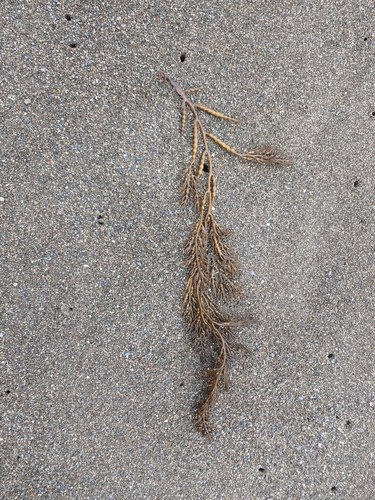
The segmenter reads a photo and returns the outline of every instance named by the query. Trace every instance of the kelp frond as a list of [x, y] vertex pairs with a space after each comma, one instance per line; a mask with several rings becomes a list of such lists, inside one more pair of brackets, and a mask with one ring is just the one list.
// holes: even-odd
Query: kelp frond
[[158, 75], [171, 86], [181, 99], [181, 132], [186, 128], [188, 116], [192, 119], [192, 143], [191, 158], [185, 170], [181, 187], [181, 202], [187, 205], [190, 201], [197, 210], [197, 219], [186, 245], [188, 276], [183, 299], [183, 311], [184, 317], [195, 344], [199, 348], [204, 366], [206, 385], [204, 396], [198, 404], [195, 419], [197, 429], [204, 434], [212, 436], [213, 430], [210, 420], [210, 413], [221, 388], [225, 390], [229, 387], [229, 363], [234, 346], [233, 340], [235, 331], [244, 325], [244, 321], [235, 318], [224, 309], [225, 302], [241, 293], [242, 289], [237, 280], [238, 272], [238, 261], [235, 254], [228, 245], [229, 231], [217, 222], [213, 212], [213, 207], [216, 197], [216, 178], [214, 173], [212, 156], [209, 145], [211, 141], [228, 153], [247, 161], [261, 164], [286, 165], [291, 162], [271, 146], [258, 147], [245, 153], [240, 153], [214, 134], [206, 129], [201, 120], [200, 112], [228, 121], [238, 123], [236, 118], [210, 108], [200, 103], [196, 105], [191, 99], [191, 93], [200, 89], [184, 90], [161, 70]]

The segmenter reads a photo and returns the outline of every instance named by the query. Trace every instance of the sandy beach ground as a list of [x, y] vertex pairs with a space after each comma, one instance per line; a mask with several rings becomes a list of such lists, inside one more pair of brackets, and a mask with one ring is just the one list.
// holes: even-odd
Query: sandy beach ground
[[[1, 379], [2, 431], [2, 499], [213, 499], [224, 500], [373, 499], [375, 490], [374, 263], [375, 42], [373, 5], [367, 1], [120, 1], [4, 1], [0, 2], [1, 38], [0, 78], [2, 310], [0, 334], [4, 361]], [[232, 359], [230, 392], [221, 394], [212, 414], [216, 437], [211, 443], [195, 431], [191, 413], [202, 385], [199, 361], [181, 316], [181, 298], [186, 280], [184, 245], [196, 216], [178, 204], [179, 181], [190, 156], [190, 131], [179, 135], [179, 99], [156, 75], [161, 68], [184, 87], [202, 87], [198, 98], [205, 104], [242, 119], [238, 126], [205, 116], [205, 123], [216, 134], [241, 150], [272, 143], [294, 158], [293, 165], [281, 168], [249, 165], [213, 146], [218, 195], [214, 213], [233, 233], [231, 243], [239, 256], [244, 297], [232, 306], [241, 314], [250, 314], [255, 321], [237, 334], [250, 353]]]

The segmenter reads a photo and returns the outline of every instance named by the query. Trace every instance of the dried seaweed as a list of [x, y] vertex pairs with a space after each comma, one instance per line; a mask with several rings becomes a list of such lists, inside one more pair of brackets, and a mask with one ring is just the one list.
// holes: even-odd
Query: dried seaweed
[[[236, 319], [224, 309], [226, 301], [241, 294], [241, 287], [237, 281], [238, 271], [238, 260], [226, 242], [231, 233], [219, 223], [213, 213], [213, 207], [216, 196], [216, 180], [210, 145], [211, 141], [227, 152], [244, 160], [261, 164], [285, 165], [291, 162], [271, 146], [258, 147], [245, 153], [240, 153], [205, 128], [200, 117], [201, 112], [223, 120], [238, 123], [237, 119], [198, 103], [194, 103], [191, 98], [191, 93], [199, 89], [184, 90], [161, 70], [158, 75], [181, 97], [181, 132], [185, 131], [188, 115], [192, 120], [192, 149], [191, 158], [185, 170], [181, 187], [181, 202], [185, 205], [191, 202], [197, 211], [197, 220], [186, 245], [188, 277], [183, 300], [183, 314], [194, 341], [199, 350], [206, 373], [206, 387], [203, 399], [198, 404], [195, 416], [196, 426], [201, 433], [212, 437], [213, 431], [210, 421], [211, 409], [217, 398], [220, 388], [229, 389], [229, 363], [234, 346], [233, 339], [235, 330], [245, 324], [243, 320]], [[203, 176], [204, 170], [208, 175]]]

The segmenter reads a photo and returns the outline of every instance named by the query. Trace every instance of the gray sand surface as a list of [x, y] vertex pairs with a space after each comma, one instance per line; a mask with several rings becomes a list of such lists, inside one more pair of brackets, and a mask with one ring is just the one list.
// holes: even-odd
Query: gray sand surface
[[[375, 498], [374, 299], [375, 38], [373, 2], [365, 1], [153, 1], [4, 1], [0, 2], [1, 30], [0, 78], [2, 309], [0, 336], [3, 363], [0, 398], [2, 409], [1, 498], [8, 499], [301, 499], [346, 499], [371, 500]], [[185, 87], [202, 87], [200, 98], [205, 104], [243, 119], [238, 126], [206, 117], [213, 132], [242, 150], [272, 142], [295, 159], [293, 166], [282, 168], [249, 165], [213, 147], [218, 184], [216, 215], [234, 234], [231, 241], [239, 256], [245, 295], [235, 310], [252, 315], [256, 321], [238, 334], [250, 352], [233, 359], [230, 391], [221, 395], [212, 415], [217, 435], [211, 443], [195, 432], [191, 415], [201, 384], [199, 361], [181, 317], [181, 298], [185, 282], [184, 245], [195, 215], [178, 204], [179, 180], [190, 154], [190, 135], [179, 135], [179, 99], [156, 75], [161, 68]]]

